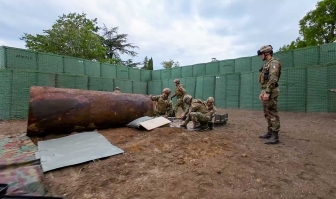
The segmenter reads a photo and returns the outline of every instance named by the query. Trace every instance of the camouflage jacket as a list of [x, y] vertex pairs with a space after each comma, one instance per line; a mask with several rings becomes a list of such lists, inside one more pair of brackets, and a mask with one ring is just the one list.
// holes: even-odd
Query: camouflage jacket
[[115, 90], [112, 92], [117, 93], [121, 93], [119, 90]]
[[272, 57], [271, 59], [264, 64], [260, 70], [260, 74], [259, 75], [258, 80], [261, 85], [261, 89], [265, 91], [267, 93], [271, 93], [274, 88], [278, 87], [278, 82], [280, 78], [281, 74], [281, 66], [282, 68], [280, 61]]
[[204, 114], [207, 114], [209, 112], [205, 102], [199, 99], [193, 99], [190, 106], [186, 109], [184, 115], [188, 115], [191, 112], [200, 112]]
[[172, 98], [176, 96], [178, 97], [176, 98], [180, 98], [183, 97], [186, 93], [186, 91], [183, 85], [182, 84], [178, 84], [180, 85], [176, 86], [174, 96], [173, 94]]
[[206, 115], [210, 116], [214, 115], [217, 111], [216, 107], [213, 105], [209, 106], [207, 106], [207, 110], [209, 111]]
[[171, 115], [173, 111], [172, 106], [172, 100], [168, 99], [170, 98], [164, 99], [162, 95], [158, 95], [156, 96], [151, 96], [151, 100], [153, 101], [157, 101], [155, 108], [155, 113], [159, 115], [167, 115], [167, 116]]

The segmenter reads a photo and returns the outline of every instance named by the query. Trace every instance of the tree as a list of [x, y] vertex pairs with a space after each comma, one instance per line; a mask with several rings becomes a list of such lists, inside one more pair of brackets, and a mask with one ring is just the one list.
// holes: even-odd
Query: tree
[[143, 63], [143, 67], [140, 69], [144, 69], [148, 70], [148, 65], [149, 61], [147, 57], [147, 55], [144, 59]]
[[108, 58], [115, 58], [120, 59], [120, 54], [125, 54], [129, 55], [133, 57], [137, 56], [136, 52], [131, 50], [127, 50], [129, 49], [140, 48], [137, 46], [135, 46], [131, 43], [127, 43], [127, 34], [118, 34], [118, 27], [113, 27], [109, 29], [104, 25], [104, 27], [102, 27], [103, 32], [101, 38], [103, 44], [106, 49], [106, 54]]
[[26, 47], [32, 50], [57, 54], [64, 55], [86, 59], [95, 59], [100, 60], [104, 58], [105, 53], [105, 49], [102, 43], [98, 34], [99, 27], [97, 25], [97, 19], [87, 19], [85, 14], [71, 13], [67, 15], [59, 16], [59, 18], [56, 22], [51, 29], [43, 30], [43, 34], [37, 34], [36, 36], [26, 33], [20, 39], [26, 41]]
[[127, 59], [129, 60], [123, 61], [122, 60], [121, 64], [128, 67], [136, 67], [142, 63], [138, 62], [134, 63], [132, 59]]
[[310, 46], [314, 46], [322, 44], [331, 43], [336, 41], [336, 0], [322, 0], [317, 3], [316, 9], [309, 12], [299, 21], [300, 30], [299, 33], [302, 36], [295, 41], [291, 42], [289, 45], [285, 45], [278, 50], [280, 51], [299, 48]]
[[148, 63], [148, 70], [153, 70], [153, 61], [152, 57], [151, 57]]
[[180, 66], [178, 60], [176, 63], [174, 60], [170, 59], [169, 61], [165, 61], [161, 62], [161, 64], [163, 67], [163, 68], [167, 69], [175, 67], [179, 67]]

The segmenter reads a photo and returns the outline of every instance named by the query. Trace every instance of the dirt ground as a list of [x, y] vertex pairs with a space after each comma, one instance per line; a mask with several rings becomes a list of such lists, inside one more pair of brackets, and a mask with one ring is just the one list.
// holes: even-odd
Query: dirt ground
[[[128, 128], [123, 128], [104, 130], [99, 131], [114, 145], [124, 150], [123, 154], [45, 173], [45, 184], [50, 194], [70, 199], [75, 198], [125, 198], [129, 199], [146, 198], [200, 198], [204, 199], [225, 198], [326, 198], [336, 198], [336, 114], [326, 113], [280, 113], [281, 122], [280, 143], [276, 145], [265, 145], [258, 135], [265, 132], [266, 122], [261, 111], [225, 110], [219, 110], [223, 113], [229, 113], [229, 119], [228, 124], [211, 131], [201, 132], [196, 132], [178, 128], [158, 128], [151, 131], [144, 131]], [[0, 122], [0, 134], [12, 134], [25, 132], [26, 121], [12, 121], [10, 122]]]

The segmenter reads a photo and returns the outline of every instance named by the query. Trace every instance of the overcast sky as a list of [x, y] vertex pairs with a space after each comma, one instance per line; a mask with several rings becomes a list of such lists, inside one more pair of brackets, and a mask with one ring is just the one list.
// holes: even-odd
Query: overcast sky
[[[295, 40], [299, 35], [299, 21], [309, 11], [315, 9], [318, 0], [211, 0], [74, 0], [0, 0], [0, 45], [21, 48], [25, 48], [25, 42], [19, 39], [24, 32], [32, 34], [42, 34], [43, 30], [50, 29], [59, 16], [73, 12], [86, 13], [89, 19], [97, 18], [100, 27], [104, 24], [108, 27], [119, 27], [119, 33], [128, 34], [129, 41], [140, 48], [135, 50], [139, 55], [132, 59], [137, 62], [142, 62], [145, 56], [152, 57], [154, 62], [154, 69], [162, 69], [160, 62], [172, 59], [179, 62], [181, 66], [210, 62], [212, 57], [221, 60], [255, 55], [260, 46], [270, 44], [277, 50], [283, 45]], [[131, 58], [123, 55], [124, 59]]]

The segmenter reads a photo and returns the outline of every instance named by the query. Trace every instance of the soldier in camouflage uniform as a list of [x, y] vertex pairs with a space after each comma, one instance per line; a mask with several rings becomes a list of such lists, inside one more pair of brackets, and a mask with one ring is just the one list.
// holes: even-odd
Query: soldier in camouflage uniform
[[281, 74], [281, 64], [279, 60], [273, 58], [273, 49], [271, 45], [265, 45], [260, 48], [257, 53], [265, 63], [259, 71], [260, 72], [258, 80], [261, 85], [261, 92], [259, 98], [262, 102], [265, 117], [268, 123], [267, 133], [263, 134], [258, 138], [268, 139], [264, 144], [275, 144], [279, 143], [278, 133], [280, 129], [280, 118], [279, 118], [277, 106], [279, 93], [278, 82], [280, 78]]
[[172, 103], [171, 99], [169, 99], [169, 96], [171, 92], [169, 88], [164, 88], [162, 92], [162, 95], [160, 95], [154, 96], [150, 95], [151, 100], [157, 102], [156, 105], [154, 112], [155, 116], [163, 116], [167, 118], [173, 114]]
[[207, 108], [209, 112], [206, 115], [210, 117], [209, 122], [209, 127], [211, 131], [213, 129], [214, 121], [213, 122], [214, 118], [214, 117], [217, 111], [216, 107], [214, 105], [214, 99], [213, 97], [209, 97], [206, 102]]
[[184, 104], [185, 103], [189, 106], [181, 117], [183, 120], [185, 117], [185, 121], [183, 121], [180, 127], [187, 128], [187, 124], [191, 121], [193, 121], [194, 125], [194, 130], [207, 130], [209, 129], [208, 124], [210, 117], [207, 115], [209, 112], [205, 102], [199, 99], [192, 99], [192, 96], [188, 95], [185, 95], [183, 99]]
[[184, 112], [185, 110], [185, 105], [183, 101], [183, 97], [185, 96], [186, 92], [186, 91], [183, 85], [179, 83], [181, 82], [180, 81], [179, 79], [175, 79], [174, 81], [176, 88], [175, 87], [175, 92], [173, 96], [171, 96], [171, 99], [175, 97], [175, 96], [177, 97], [177, 101], [174, 107], [174, 111], [175, 115], [175, 117], [178, 109], [178, 107], [181, 107]]
[[121, 93], [119, 87], [115, 87], [114, 93]]

